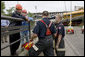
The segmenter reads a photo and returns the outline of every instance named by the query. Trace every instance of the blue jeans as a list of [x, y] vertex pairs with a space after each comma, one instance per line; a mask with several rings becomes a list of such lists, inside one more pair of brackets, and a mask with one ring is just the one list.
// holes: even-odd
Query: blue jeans
[[29, 43], [29, 32], [20, 32], [21, 40], [21, 45], [25, 43], [24, 40], [25, 38], [27, 43], [28, 41]]
[[[21, 40], [21, 44], [22, 46], [25, 42], [24, 41], [25, 38], [27, 43], [28, 41], [29, 43], [29, 32], [20, 32]], [[29, 50], [28, 53], [29, 55]]]

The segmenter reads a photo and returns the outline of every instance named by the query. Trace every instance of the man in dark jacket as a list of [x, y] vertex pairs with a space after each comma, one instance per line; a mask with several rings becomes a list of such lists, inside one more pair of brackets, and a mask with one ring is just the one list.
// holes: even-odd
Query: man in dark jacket
[[[22, 10], [22, 6], [19, 4], [16, 5], [16, 10], [12, 15], [12, 17], [19, 18], [21, 18], [27, 21], [29, 21], [27, 17], [21, 15]], [[17, 55], [16, 52], [16, 51], [19, 47], [20, 43], [20, 41], [16, 42], [16, 43], [11, 45], [10, 48], [11, 54], [12, 56]], [[9, 36], [10, 38], [9, 37], [10, 43], [12, 43], [17, 40], [20, 39], [20, 33], [14, 33], [16, 34], [12, 34]], [[10, 24], [10, 26], [20, 26], [21, 25], [21, 21], [12, 21]]]
[[[32, 48], [29, 50], [29, 56], [38, 56], [40, 53], [43, 52], [45, 56], [54, 56], [54, 50], [53, 50], [53, 38], [52, 35], [55, 35], [56, 36], [56, 30], [55, 27], [53, 23], [51, 23], [51, 21], [49, 20], [48, 15], [50, 15], [48, 14], [48, 11], [44, 11], [42, 15], [43, 15], [43, 17], [42, 20], [38, 21], [33, 31], [33, 34], [31, 39], [33, 40], [34, 38], [38, 37], [39, 38], [39, 41], [35, 45], [39, 49], [36, 51]], [[49, 30], [49, 33], [48, 33], [48, 30], [47, 29], [48, 29], [48, 26], [50, 30]], [[51, 34], [50, 34], [51, 31]], [[49, 34], [49, 35], [48, 34]]]
[[55, 23], [57, 35], [55, 39], [56, 52], [57, 56], [65, 56], [65, 48], [64, 50], [65, 46], [64, 39], [65, 34], [65, 30], [64, 26], [61, 21], [62, 20], [62, 16], [61, 15], [57, 15], [55, 21], [57, 22]]

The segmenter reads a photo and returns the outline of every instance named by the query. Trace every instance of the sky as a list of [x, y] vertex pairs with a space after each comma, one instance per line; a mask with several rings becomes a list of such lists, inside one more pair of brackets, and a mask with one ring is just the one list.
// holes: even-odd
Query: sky
[[[32, 13], [36, 13], [36, 12], [43, 12], [44, 10], [47, 10], [48, 12], [61, 12], [61, 11], [70, 11], [72, 9], [72, 11], [74, 11], [74, 6], [83, 6], [84, 7], [84, 1], [72, 1], [72, 5], [71, 5], [71, 1], [4, 1], [5, 2], [5, 7], [6, 7], [5, 12], [6, 12], [6, 9], [12, 8], [11, 7], [15, 7], [17, 3], [21, 4], [23, 8], [23, 9], [26, 9], [28, 11]], [[37, 6], [37, 9], [35, 9], [35, 6]], [[65, 4], [66, 4], [66, 8], [65, 8]], [[72, 6], [72, 7], [71, 7]]]

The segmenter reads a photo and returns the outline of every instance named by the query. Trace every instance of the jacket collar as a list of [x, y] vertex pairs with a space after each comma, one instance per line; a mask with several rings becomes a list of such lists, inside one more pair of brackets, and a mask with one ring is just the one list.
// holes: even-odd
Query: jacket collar
[[16, 14], [21, 15], [21, 14], [16, 11], [15, 12]]

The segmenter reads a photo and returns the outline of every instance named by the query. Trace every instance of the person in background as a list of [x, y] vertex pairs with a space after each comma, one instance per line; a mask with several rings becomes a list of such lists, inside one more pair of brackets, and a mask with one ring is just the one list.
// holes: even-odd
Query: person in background
[[[10, 23], [9, 20], [1, 20], [1, 27], [3, 27], [7, 28], [8, 27]], [[1, 39], [2, 43], [7, 42], [9, 42], [7, 40], [7, 36], [9, 35], [4, 35]]]

